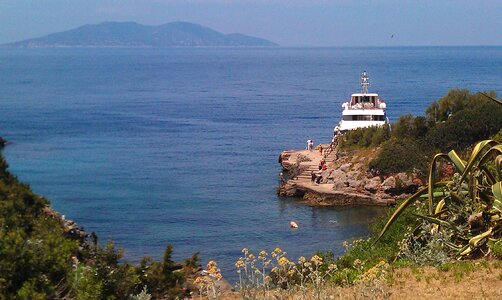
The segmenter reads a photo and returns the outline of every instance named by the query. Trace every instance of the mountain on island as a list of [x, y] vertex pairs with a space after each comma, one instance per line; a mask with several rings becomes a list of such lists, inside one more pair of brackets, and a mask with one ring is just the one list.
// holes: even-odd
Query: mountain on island
[[279, 45], [265, 39], [245, 35], [237, 33], [229, 34], [224, 34], [207, 27], [192, 23], [184, 22], [174, 22], [156, 26], [143, 25], [135, 22], [105, 22], [100, 24], [86, 25], [70, 30], [62, 32], [50, 34], [42, 37], [30, 39], [2, 45], [6, 47], [33, 48], [74, 47], [191, 47], [220, 46], [263, 47], [277, 46]]

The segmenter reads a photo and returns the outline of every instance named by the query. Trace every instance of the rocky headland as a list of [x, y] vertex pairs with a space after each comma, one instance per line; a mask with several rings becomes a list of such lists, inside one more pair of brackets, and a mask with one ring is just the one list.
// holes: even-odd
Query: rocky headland
[[[341, 150], [334, 144], [322, 144], [317, 146], [315, 150], [287, 150], [280, 153], [279, 162], [282, 166], [281, 181], [278, 191], [279, 196], [301, 197], [306, 204], [314, 206], [374, 205], [393, 205], [399, 198], [404, 198], [418, 189], [423, 183], [415, 174], [401, 173], [384, 176], [371, 172], [368, 166], [370, 161], [378, 154], [379, 148], [360, 150]], [[321, 176], [320, 180], [315, 180], [316, 174]], [[322, 164], [326, 165], [322, 171]]]

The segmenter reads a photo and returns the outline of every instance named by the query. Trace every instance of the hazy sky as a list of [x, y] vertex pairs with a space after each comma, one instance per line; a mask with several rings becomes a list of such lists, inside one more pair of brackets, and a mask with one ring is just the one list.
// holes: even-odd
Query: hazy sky
[[502, 45], [502, 0], [330, 0], [192, 0], [0, 0], [0, 43], [6, 43], [71, 29], [86, 24], [98, 23], [106, 21], [134, 21], [148, 25], [157, 25], [175, 21], [186, 21], [198, 23], [225, 33], [239, 32], [245, 34], [266, 38], [285, 46], [387, 46], [410, 45]]

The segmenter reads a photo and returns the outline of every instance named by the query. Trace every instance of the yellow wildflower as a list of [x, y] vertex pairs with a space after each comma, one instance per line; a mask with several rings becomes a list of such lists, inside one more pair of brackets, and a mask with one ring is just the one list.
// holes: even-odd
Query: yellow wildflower
[[338, 268], [336, 264], [331, 264], [328, 266], [328, 270], [331, 271], [336, 271]]
[[319, 265], [322, 264], [322, 258], [320, 256], [316, 255], [315, 255], [311, 258], [311, 262], [315, 265]]
[[289, 264], [289, 260], [285, 257], [281, 257], [278, 262], [279, 265], [284, 266], [287, 264]]
[[238, 269], [243, 268], [245, 265], [242, 259], [242, 258], [238, 260], [237, 260], [235, 264], [235, 267]]

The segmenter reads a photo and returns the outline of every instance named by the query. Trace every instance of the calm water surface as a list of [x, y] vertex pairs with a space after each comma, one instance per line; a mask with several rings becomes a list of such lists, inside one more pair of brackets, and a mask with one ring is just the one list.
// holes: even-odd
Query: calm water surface
[[[429, 102], [446, 94], [449, 88], [461, 87], [473, 90], [495, 90], [501, 95], [502, 47], [435, 48], [202, 49], [0, 49], [0, 135], [14, 143], [3, 150], [13, 172], [31, 185], [34, 191], [48, 197], [55, 209], [99, 235], [102, 241], [112, 239], [124, 250], [126, 259], [134, 262], [146, 254], [159, 259], [167, 243], [174, 244], [175, 258], [180, 259], [200, 250], [203, 260], [216, 259], [222, 266], [225, 275], [234, 279], [232, 266], [244, 246], [257, 250], [281, 247], [293, 257], [311, 254], [318, 250], [342, 253], [342, 241], [367, 236], [369, 222], [382, 212], [380, 208], [310, 208], [290, 199], [279, 199], [275, 193], [279, 170], [278, 155], [283, 149], [302, 148], [307, 138], [312, 138], [316, 142], [327, 142], [340, 116], [342, 102], [359, 89], [359, 74], [366, 69], [370, 76], [370, 91], [378, 92], [388, 102], [388, 112], [392, 120], [405, 113], [421, 114]], [[290, 231], [288, 222], [294, 218], [301, 227]]]

